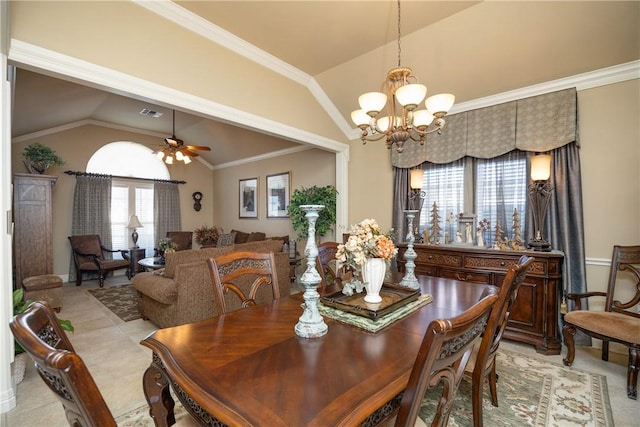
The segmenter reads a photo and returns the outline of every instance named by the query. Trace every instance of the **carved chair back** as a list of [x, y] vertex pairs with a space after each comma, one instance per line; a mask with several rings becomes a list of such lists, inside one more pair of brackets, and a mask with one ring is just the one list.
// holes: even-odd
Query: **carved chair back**
[[482, 410], [483, 388], [484, 380], [488, 377], [493, 406], [498, 406], [497, 393], [497, 374], [495, 368], [495, 360], [499, 345], [508, 321], [510, 313], [517, 296], [518, 290], [523, 282], [528, 271], [535, 258], [531, 257], [522, 256], [517, 264], [510, 267], [500, 287], [497, 301], [493, 306], [487, 326], [482, 338], [476, 345], [466, 369], [467, 374], [472, 374], [472, 394], [474, 427], [479, 427], [483, 426]]
[[209, 269], [211, 276], [218, 312], [224, 313], [268, 302], [280, 297], [274, 252], [265, 253], [240, 251], [226, 254], [208, 260]]
[[431, 425], [446, 427], [456, 393], [475, 343], [479, 340], [487, 325], [492, 307], [497, 299], [497, 288], [489, 288], [481, 300], [457, 317], [446, 319], [438, 319], [431, 322], [426, 331], [402, 398], [395, 426], [414, 426], [426, 390], [435, 388], [442, 387], [442, 394], [438, 399], [436, 410]]
[[54, 312], [45, 302], [33, 302], [24, 313], [16, 315], [10, 322], [10, 326], [15, 338], [31, 357], [40, 376], [46, 384], [54, 393], [62, 404], [68, 421], [71, 426], [116, 426], [114, 419], [90, 373], [83, 361], [75, 352], [66, 334], [61, 328]]
[[343, 267], [338, 268], [339, 264], [335, 257], [338, 247], [338, 242], [324, 242], [318, 245], [318, 255], [316, 259], [316, 268], [321, 278], [321, 288], [320, 292], [322, 295], [324, 290], [327, 286], [336, 285], [342, 288], [342, 279], [345, 272]]

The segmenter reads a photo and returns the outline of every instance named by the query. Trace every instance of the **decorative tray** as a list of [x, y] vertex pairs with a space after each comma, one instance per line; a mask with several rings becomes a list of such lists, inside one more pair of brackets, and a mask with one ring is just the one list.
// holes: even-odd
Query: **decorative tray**
[[365, 292], [358, 293], [348, 296], [339, 291], [323, 296], [320, 299], [323, 304], [338, 309], [375, 320], [412, 301], [416, 300], [421, 294], [419, 289], [412, 289], [388, 283], [384, 283], [379, 295], [382, 297], [382, 302], [373, 304], [364, 301]]

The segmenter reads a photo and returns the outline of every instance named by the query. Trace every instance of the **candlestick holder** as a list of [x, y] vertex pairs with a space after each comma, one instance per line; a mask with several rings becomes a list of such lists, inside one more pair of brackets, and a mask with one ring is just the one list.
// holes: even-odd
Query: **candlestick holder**
[[306, 213], [305, 216], [308, 222], [308, 235], [304, 253], [306, 258], [306, 269], [299, 280], [305, 286], [305, 291], [303, 295], [304, 303], [304, 311], [294, 329], [296, 335], [305, 338], [317, 338], [326, 334], [329, 329], [319, 312], [317, 304], [320, 296], [317, 290], [317, 286], [321, 282], [321, 278], [316, 268], [316, 258], [318, 255], [318, 251], [315, 240], [315, 226], [319, 213], [324, 207], [324, 205], [301, 205], [300, 208]]
[[413, 220], [419, 210], [405, 210], [404, 212], [408, 221], [408, 232], [406, 237], [408, 244], [404, 256], [405, 260], [407, 261], [405, 265], [405, 275], [400, 282], [400, 285], [413, 289], [419, 289], [420, 285], [414, 272], [415, 268], [414, 260], [418, 257], [413, 247], [413, 244], [415, 240], [413, 229]]

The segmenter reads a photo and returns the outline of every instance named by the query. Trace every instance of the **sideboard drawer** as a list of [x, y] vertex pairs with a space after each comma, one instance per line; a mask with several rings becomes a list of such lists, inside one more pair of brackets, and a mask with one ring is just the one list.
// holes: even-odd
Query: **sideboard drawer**
[[450, 254], [433, 253], [429, 252], [417, 252], [417, 257], [415, 261], [416, 264], [427, 264], [439, 266], [462, 267], [462, 255]]
[[483, 272], [457, 270], [441, 269], [440, 274], [441, 277], [463, 281], [476, 283], [491, 284], [491, 273], [481, 273]]

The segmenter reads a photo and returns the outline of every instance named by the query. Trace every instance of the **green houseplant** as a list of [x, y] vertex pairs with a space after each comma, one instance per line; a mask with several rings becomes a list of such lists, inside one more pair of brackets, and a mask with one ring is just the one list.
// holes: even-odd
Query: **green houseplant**
[[336, 189], [333, 185], [329, 185], [321, 187], [315, 186], [306, 188], [294, 189], [288, 209], [289, 216], [292, 222], [292, 227], [298, 234], [298, 240], [302, 240], [307, 237], [308, 229], [308, 224], [304, 211], [299, 207], [303, 205], [324, 205], [325, 207], [319, 212], [319, 216], [316, 222], [316, 235], [323, 236], [334, 227], [336, 220], [336, 198], [338, 193]]
[[25, 148], [22, 154], [25, 164], [30, 172], [36, 174], [44, 174], [48, 168], [55, 165], [64, 165], [65, 163], [56, 153], [54, 150], [49, 147], [36, 142], [29, 145]]

